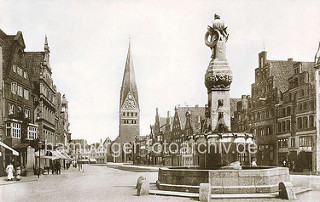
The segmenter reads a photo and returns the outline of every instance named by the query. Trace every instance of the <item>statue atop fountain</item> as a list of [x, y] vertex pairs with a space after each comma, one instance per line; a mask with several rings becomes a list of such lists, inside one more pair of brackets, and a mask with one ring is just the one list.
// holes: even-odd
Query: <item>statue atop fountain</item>
[[[205, 35], [205, 44], [212, 49], [212, 53], [211, 57], [214, 61], [214, 59], [221, 60], [225, 60], [225, 43], [227, 42], [229, 35], [227, 32], [227, 27], [225, 27], [224, 22], [221, 20], [219, 15], [215, 14], [213, 23], [212, 27], [208, 25], [207, 31]], [[209, 39], [210, 36], [210, 41]]]

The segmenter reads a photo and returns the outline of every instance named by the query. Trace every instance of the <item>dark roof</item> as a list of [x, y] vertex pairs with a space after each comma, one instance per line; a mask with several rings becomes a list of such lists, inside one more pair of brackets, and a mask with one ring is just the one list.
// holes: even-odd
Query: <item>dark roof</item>
[[193, 128], [193, 130], [200, 129], [201, 129], [201, 124], [200, 120], [205, 118], [205, 107], [193, 106], [195, 107], [187, 106], [182, 106], [184, 107], [178, 106], [176, 111], [178, 114], [180, 121], [181, 129], [183, 130], [185, 129], [186, 119], [186, 113], [188, 110], [191, 114], [191, 125]]
[[43, 62], [44, 58], [44, 52], [26, 52], [25, 55], [27, 69], [29, 70], [29, 78], [33, 81], [38, 81], [40, 77], [41, 67], [41, 63]]
[[121, 108], [127, 97], [130, 91], [136, 102], [138, 108], [139, 110], [139, 105], [138, 92], [137, 88], [136, 83], [134, 68], [131, 55], [130, 44], [129, 45], [127, 56], [124, 73], [121, 89], [120, 96], [120, 104], [119, 108]]

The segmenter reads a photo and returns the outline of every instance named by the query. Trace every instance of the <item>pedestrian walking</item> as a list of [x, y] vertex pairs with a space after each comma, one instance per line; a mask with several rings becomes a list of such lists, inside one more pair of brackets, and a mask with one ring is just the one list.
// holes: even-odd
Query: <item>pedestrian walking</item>
[[56, 168], [55, 163], [53, 160], [51, 166], [52, 164], [52, 174], [54, 174], [55, 170], [55, 166]]
[[57, 161], [56, 164], [56, 171], [58, 175], [61, 174], [61, 165], [59, 161]]
[[7, 180], [12, 181], [13, 181], [13, 174], [14, 168], [12, 164], [13, 163], [9, 163], [9, 164], [6, 169], [7, 175], [8, 173]]

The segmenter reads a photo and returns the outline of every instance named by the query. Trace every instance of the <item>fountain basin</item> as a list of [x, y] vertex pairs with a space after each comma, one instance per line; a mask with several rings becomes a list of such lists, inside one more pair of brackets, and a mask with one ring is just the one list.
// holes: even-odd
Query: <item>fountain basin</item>
[[289, 169], [285, 167], [244, 167], [240, 170], [223, 170], [219, 169], [213, 170], [195, 168], [171, 167], [159, 169], [157, 185], [158, 189], [169, 191], [178, 191], [198, 193], [199, 189], [200, 183], [211, 183], [212, 194], [233, 194], [256, 193], [271, 193], [278, 192], [278, 187], [280, 182], [290, 182]]

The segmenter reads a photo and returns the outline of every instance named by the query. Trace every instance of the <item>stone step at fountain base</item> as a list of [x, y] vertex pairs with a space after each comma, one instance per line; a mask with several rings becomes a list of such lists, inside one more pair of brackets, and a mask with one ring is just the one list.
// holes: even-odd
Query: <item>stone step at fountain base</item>
[[[277, 192], [275, 193], [264, 193], [244, 194], [212, 194], [211, 197], [213, 199], [240, 199], [267, 198], [274, 198], [278, 197], [279, 193]], [[156, 195], [169, 196], [182, 197], [195, 198], [199, 198], [199, 193], [178, 192], [174, 191], [152, 190], [151, 190], [150, 189], [149, 194]]]
[[[212, 194], [211, 197], [213, 199], [247, 199], [266, 198], [278, 198], [279, 194], [279, 192], [275, 192], [273, 193], [254, 193], [234, 194]], [[182, 192], [176, 191], [172, 191], [158, 190], [154, 185], [151, 190], [150, 189], [149, 194], [156, 195], [181, 197], [194, 198], [199, 198], [199, 193]], [[294, 193], [297, 195], [310, 191], [312, 191], [312, 189], [310, 188], [294, 187]]]
[[[279, 188], [277, 184], [273, 185], [265, 185], [245, 186], [211, 186], [212, 191], [210, 191], [214, 194], [254, 194], [269, 193], [273, 193], [277, 192]], [[159, 190], [168, 191], [172, 191], [192, 193], [199, 193], [199, 186], [183, 185], [167, 184], [161, 183], [157, 180], [156, 185]]]

